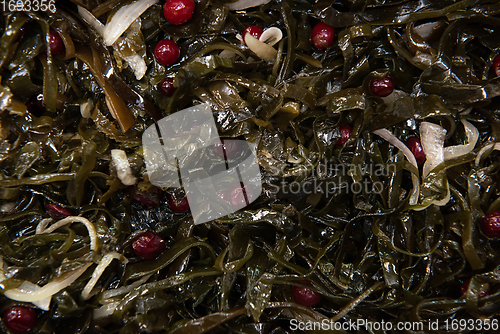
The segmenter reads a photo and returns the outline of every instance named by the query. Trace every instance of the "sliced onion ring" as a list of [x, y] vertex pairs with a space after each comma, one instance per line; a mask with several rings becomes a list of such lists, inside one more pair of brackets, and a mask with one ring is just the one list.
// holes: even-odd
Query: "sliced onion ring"
[[[383, 128], [384, 129], [379, 129], [373, 132], [388, 141], [391, 144], [400, 149], [411, 164], [418, 170], [418, 166], [415, 158], [413, 154], [410, 149], [387, 129]], [[411, 175], [412, 177], [413, 188], [409, 203], [411, 205], [417, 204], [420, 191], [420, 185], [418, 176], [412, 173]]]
[[115, 43], [118, 38], [127, 30], [129, 26], [145, 12], [149, 7], [158, 2], [158, 0], [140, 0], [127, 5], [122, 7], [113, 15], [111, 19], [106, 25], [104, 29], [103, 34], [104, 43], [108, 46], [110, 46]]
[[[41, 289], [41, 287], [28, 281], [24, 281], [17, 289], [23, 292], [32, 293]], [[48, 297], [40, 300], [34, 301], [31, 303], [33, 304], [39, 308], [45, 311], [49, 311], [50, 307], [51, 299], [52, 296], [48, 296]], [[14, 299], [9, 296], [13, 295], [13, 290], [9, 290], [5, 292], [5, 296], [11, 299]]]
[[125, 263], [129, 261], [121, 254], [116, 252], [110, 252], [102, 257], [94, 271], [91, 278], [86, 285], [83, 290], [81, 294], [84, 300], [90, 299], [90, 294], [92, 290], [96, 284], [106, 268], [110, 265], [113, 259], [118, 259]]
[[462, 120], [466, 133], [467, 139], [467, 144], [463, 145], [457, 145], [444, 148], [444, 159], [445, 161], [450, 159], [459, 157], [464, 155], [472, 151], [476, 144], [479, 137], [479, 132], [477, 128], [469, 122], [465, 120]]
[[271, 27], [269, 28], [264, 30], [260, 37], [259, 36], [259, 41], [263, 42], [271, 46], [275, 45], [277, 43], [282, 39], [283, 35], [282, 31], [279, 28], [275, 27]]
[[447, 131], [440, 126], [432, 123], [426, 122], [422, 122], [420, 129], [420, 134], [422, 147], [424, 151], [426, 158], [423, 168], [423, 177], [425, 178], [429, 173], [433, 169], [440, 164], [444, 162], [444, 144], [445, 138]]
[[40, 226], [40, 233], [37, 226], [37, 234], [45, 234], [50, 233], [59, 228], [63, 226], [77, 222], [84, 224], [87, 229], [89, 233], [90, 239], [90, 249], [94, 251], [98, 249], [97, 237], [97, 233], [95, 227], [90, 221], [83, 217], [77, 216], [70, 216], [56, 222], [56, 223], [52, 225], [47, 228], [42, 230], [43, 226]]
[[247, 46], [258, 56], [265, 61], [270, 62], [276, 59], [277, 54], [277, 50], [271, 46], [255, 38], [248, 33], [244, 35], [244, 40]]
[[[420, 134], [422, 146], [426, 157], [426, 161], [423, 168], [423, 176], [424, 178], [436, 167], [445, 161], [444, 154], [444, 143], [447, 131], [440, 126], [429, 122], [422, 122], [420, 129]], [[451, 197], [448, 180], [446, 180], [446, 185], [447, 193], [443, 199], [432, 203], [439, 206], [443, 206], [449, 201]]]
[[128, 186], [133, 185], [137, 182], [137, 178], [133, 174], [126, 154], [124, 150], [118, 149], [111, 150], [112, 162], [116, 169], [118, 177], [123, 184]]
[[83, 20], [91, 26], [102, 36], [102, 35], [104, 31], [105, 27], [93, 14], [83, 7], [79, 6], [78, 7], [78, 11], [79, 15], [83, 18]]
[[10, 299], [18, 301], [27, 302], [34, 302], [41, 301], [52, 296], [58, 292], [72, 284], [79, 277], [93, 264], [91, 263], [87, 263], [81, 267], [65, 274], [48, 283], [39, 289], [35, 291], [28, 291], [17, 288], [6, 290], [3, 294]]

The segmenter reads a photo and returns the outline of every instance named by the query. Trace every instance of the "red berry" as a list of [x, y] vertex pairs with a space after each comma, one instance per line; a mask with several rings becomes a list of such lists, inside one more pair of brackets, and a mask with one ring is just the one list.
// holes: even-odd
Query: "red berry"
[[132, 245], [135, 254], [143, 259], [148, 260], [154, 259], [160, 255], [166, 247], [164, 239], [156, 233], [148, 231], [139, 235], [134, 241]]
[[17, 334], [27, 333], [32, 330], [35, 325], [36, 321], [36, 316], [34, 308], [19, 305], [18, 306], [14, 306], [6, 310], [3, 315], [3, 321], [5, 325], [12, 333]]
[[372, 79], [370, 82], [370, 91], [371, 91], [373, 95], [380, 97], [385, 97], [391, 94], [393, 91], [395, 87], [395, 83], [393, 79], [388, 76], [386, 76], [382, 78]]
[[492, 68], [496, 75], [496, 76], [500, 76], [500, 54], [496, 56], [495, 56], [492, 63]]
[[[292, 295], [295, 302], [301, 305], [305, 306], [312, 307], [318, 304], [322, 300], [322, 295], [316, 292], [304, 287], [296, 286], [292, 286], [291, 289]], [[311, 285], [310, 281], [304, 280], [302, 280], [297, 282], [301, 283]]]
[[172, 24], [179, 25], [184, 23], [191, 19], [195, 8], [195, 4], [193, 0], [167, 0], [164, 6], [163, 10], [165, 18]]
[[240, 140], [234, 138], [226, 137], [220, 137], [219, 140], [215, 139], [213, 146], [213, 150], [216, 155], [222, 159], [234, 159], [241, 151], [241, 144]]
[[325, 49], [333, 45], [334, 33], [335, 32], [334, 28], [322, 22], [320, 22], [312, 29], [310, 38], [312, 43], [316, 48], [321, 49]]
[[228, 195], [220, 196], [224, 199], [228, 198], [231, 205], [234, 209], [239, 209], [244, 207], [251, 203], [253, 199], [253, 192], [251, 188], [249, 188], [246, 184], [242, 189], [241, 184], [237, 184], [230, 190]]
[[242, 34], [243, 41], [245, 39], [245, 35], [249, 32], [251, 36], [257, 39], [259, 39], [263, 32], [263, 30], [260, 26], [254, 25], [253, 26], [249, 26], [245, 28]]
[[426, 157], [419, 139], [416, 137], [409, 137], [406, 142], [406, 144], [413, 154], [419, 166], [423, 165], [426, 159]]
[[65, 48], [64, 44], [60, 36], [54, 29], [50, 29], [49, 34], [49, 40], [50, 50], [52, 55], [57, 55], [61, 53]]
[[500, 212], [496, 211], [487, 214], [482, 220], [482, 227], [483, 231], [487, 236], [491, 238], [495, 238], [500, 237]]
[[187, 199], [187, 197], [185, 197], [178, 203], [175, 201], [173, 196], [172, 195], [168, 195], [168, 204], [171, 210], [175, 212], [176, 213], [183, 213], [188, 211], [189, 209], [189, 203]]
[[29, 112], [33, 114], [34, 116], [39, 117], [43, 115], [46, 111], [46, 107], [43, 101], [43, 93], [39, 93], [28, 99], [27, 103], [26, 101], [26, 106]]
[[45, 203], [45, 209], [46, 211], [51, 217], [56, 218], [64, 218], [70, 216], [71, 216], [71, 212], [67, 209], [59, 205], [51, 203], [47, 203], [46, 205]]
[[352, 131], [353, 130], [351, 126], [347, 125], [342, 125], [337, 129], [339, 129], [341, 136], [337, 141], [335, 145], [335, 147], [343, 147], [345, 144], [349, 139], [351, 137]]
[[166, 66], [174, 63], [178, 60], [180, 53], [179, 49], [176, 43], [171, 40], [167, 39], [163, 39], [158, 42], [154, 49], [154, 55], [159, 64]]
[[[469, 288], [470, 283], [470, 279], [466, 279], [462, 284], [460, 288], [461, 294], [461, 295], [465, 295], [467, 292]], [[480, 288], [480, 292], [478, 297], [481, 298], [485, 297], [489, 295], [489, 291], [488, 293], [487, 288], [485, 285], [481, 285]]]
[[173, 95], [177, 88], [175, 87], [174, 86], [174, 80], [171, 78], [167, 77], [163, 79], [162, 79], [159, 84], [160, 89], [163, 95], [170, 97]]

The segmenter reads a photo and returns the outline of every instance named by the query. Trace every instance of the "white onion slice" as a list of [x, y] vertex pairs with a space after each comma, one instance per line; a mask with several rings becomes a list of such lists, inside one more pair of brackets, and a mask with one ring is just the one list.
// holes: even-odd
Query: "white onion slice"
[[92, 100], [89, 98], [88, 100], [80, 105], [80, 110], [82, 117], [86, 118], [90, 118], [91, 117], [91, 113], [94, 107]]
[[[425, 178], [435, 167], [444, 162], [444, 143], [447, 130], [438, 125], [427, 122], [422, 122], [420, 129], [421, 142], [426, 158], [423, 169], [423, 177]], [[440, 206], [446, 205], [450, 199], [451, 195], [450, 193], [448, 180], [446, 180], [446, 185], [447, 193], [444, 199], [431, 203]]]
[[92, 265], [92, 263], [88, 263], [77, 269], [67, 273], [60, 277], [48, 283], [39, 289], [35, 291], [31, 291], [23, 290], [19, 288], [10, 289], [5, 291], [4, 295], [10, 299], [18, 301], [27, 302], [35, 302], [42, 301], [52, 296], [58, 292], [72, 284], [79, 277]]
[[78, 6], [78, 11], [79, 15], [83, 18], [83, 20], [91, 26], [102, 36], [103, 32], [104, 32], [105, 26], [90, 12], [86, 9], [80, 6]]
[[[24, 281], [17, 289], [17, 290], [28, 293], [32, 293], [41, 289], [41, 287], [28, 281]], [[32, 304], [47, 312], [50, 308], [51, 298], [51, 296], [47, 296], [49, 297], [40, 300], [34, 301], [32, 301]], [[14, 289], [10, 290], [7, 290], [4, 294], [7, 298], [16, 300], [13, 298], [11, 298]]]
[[245, 44], [258, 56], [265, 61], [270, 62], [276, 59], [277, 54], [277, 50], [271, 46], [253, 37], [251, 34], [247, 33], [244, 38]]
[[120, 305], [121, 301], [116, 301], [118, 302], [113, 302], [105, 305], [99, 308], [94, 309], [93, 315], [93, 319], [96, 320], [112, 315], [117, 307]]
[[[99, 33], [99, 35], [103, 36], [105, 42], [107, 46], [114, 44], [117, 40], [144, 11], [157, 1], [148, 0], [147, 4], [139, 3], [143, 0], [123, 7], [116, 13], [108, 24], [104, 25], [87, 10], [79, 5], [78, 10], [81, 17]], [[135, 54], [123, 58], [131, 68], [133, 70], [137, 80], [141, 80], [144, 75], [145, 75], [147, 68], [145, 61], [139, 54]], [[123, 22], [121, 22], [113, 19], [120, 13], [121, 16], [129, 14]], [[136, 10], [138, 11], [131, 14], [120, 12], [123, 9], [129, 11]], [[113, 30], [112, 25], [115, 26], [116, 31]], [[88, 119], [91, 116], [82, 116]], [[134, 8], [128, 7], [134, 5], [136, 6]], [[84, 114], [81, 107], [82, 115]], [[109, 37], [109, 41], [105, 39]], [[117, 48], [116, 44], [114, 47]]]
[[124, 185], [134, 185], [137, 181], [136, 177], [133, 176], [129, 161], [126, 154], [123, 150], [117, 149], [112, 149], [111, 152], [112, 160], [117, 172], [118, 177]]
[[444, 148], [444, 161], [454, 158], [459, 157], [468, 153], [472, 151], [476, 144], [479, 137], [479, 132], [476, 127], [466, 120], [462, 120], [466, 132], [467, 140], [467, 144], [463, 145], [457, 145]]
[[143, 57], [142, 57], [138, 54], [136, 53], [132, 55], [127, 57], [123, 57], [123, 58], [133, 71], [137, 80], [141, 80], [145, 74], [147, 70], [147, 66]]
[[[19, 290], [24, 291], [31, 292], [36, 291], [40, 289], [40, 286], [39, 286], [28, 281], [24, 281], [18, 288]], [[48, 311], [50, 307], [51, 297], [52, 296], [50, 296], [46, 298], [38, 301], [32, 302], [34, 305], [45, 311]], [[7, 278], [4, 273], [4, 267], [3, 258], [4, 257], [0, 256], [0, 282], [1, 282], [7, 279]], [[8, 292], [12, 290], [7, 290], [4, 294], [5, 296], [9, 298], [10, 292]]]
[[440, 126], [432, 123], [426, 122], [422, 122], [420, 129], [420, 134], [422, 147], [424, 151], [426, 158], [423, 169], [423, 177], [425, 178], [429, 173], [433, 169], [440, 164], [444, 162], [444, 142], [447, 131]]
[[[258, 40], [271, 46], [275, 45], [277, 43], [282, 39], [283, 35], [282, 31], [279, 28], [275, 27], [271, 27], [266, 29], [265, 29], [261, 35], [258, 39]], [[236, 38], [242, 43], [245, 43], [241, 34], [236, 34]]]
[[[63, 226], [77, 222], [84, 224], [87, 229], [89, 233], [90, 239], [90, 249], [94, 251], [98, 250], [97, 235], [96, 230], [94, 226], [90, 221], [83, 217], [75, 216], [70, 216], [65, 218], [58, 221], [49, 227], [43, 230], [39, 233], [37, 230], [37, 234], [44, 234], [50, 233], [59, 228]], [[38, 231], [38, 226], [37, 229]]]
[[264, 30], [260, 37], [259, 36], [259, 41], [263, 42], [271, 46], [275, 45], [277, 43], [282, 39], [283, 35], [282, 31], [279, 28], [275, 27], [271, 27], [269, 28]]
[[227, 3], [228, 8], [231, 10], [241, 10], [253, 7], [260, 6], [260, 5], [269, 3], [272, 0], [240, 0], [235, 2], [229, 3]]
[[109, 266], [113, 259], [118, 259], [123, 261], [128, 262], [126, 258], [121, 254], [116, 252], [112, 252], [103, 256], [103, 257], [99, 262], [93, 273], [91, 279], [87, 283], [82, 292], [82, 296], [84, 300], [90, 299], [90, 294], [92, 290], [103, 273], [105, 269]]
[[39, 234], [43, 233], [43, 232], [46, 228], [53, 220], [52, 218], [44, 218], [46, 219], [42, 219], [38, 224], [36, 228], [35, 234]]
[[111, 19], [106, 25], [102, 34], [104, 42], [108, 47], [115, 43], [118, 38], [127, 30], [129, 26], [145, 12], [149, 7], [158, 2], [158, 0], [139, 0], [128, 5], [122, 7], [115, 13]]
[[418, 34], [424, 39], [428, 39], [430, 35], [436, 27], [443, 23], [439, 21], [435, 21], [433, 22], [424, 23], [414, 27], [414, 31]]
[[[388, 142], [401, 150], [410, 163], [418, 169], [418, 165], [414, 156], [410, 149], [387, 129], [383, 128], [384, 129], [379, 129], [373, 132], [376, 134], [388, 141]], [[411, 175], [412, 177], [413, 188], [409, 203], [411, 205], [417, 204], [420, 191], [420, 185], [418, 176], [412, 173]]]

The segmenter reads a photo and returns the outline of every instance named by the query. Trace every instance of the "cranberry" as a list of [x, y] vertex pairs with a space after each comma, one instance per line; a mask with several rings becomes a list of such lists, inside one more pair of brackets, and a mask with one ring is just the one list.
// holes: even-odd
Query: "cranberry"
[[174, 63], [178, 60], [180, 53], [179, 49], [177, 45], [174, 41], [167, 39], [163, 39], [158, 42], [154, 49], [154, 55], [159, 64], [166, 66]]
[[382, 78], [372, 79], [369, 84], [370, 90], [375, 96], [381, 97], [385, 97], [391, 94], [393, 91], [395, 87], [395, 83], [393, 79], [388, 76], [386, 76]]
[[216, 155], [222, 159], [234, 159], [241, 151], [241, 147], [240, 142], [238, 139], [227, 137], [219, 137], [220, 141], [216, 139], [213, 146], [213, 150]]
[[27, 333], [32, 330], [35, 325], [36, 321], [36, 316], [34, 308], [19, 305], [18, 306], [14, 306], [6, 310], [3, 315], [3, 321], [5, 325], [12, 333], [17, 334]]
[[38, 117], [42, 116], [46, 111], [46, 107], [43, 101], [43, 93], [39, 93], [28, 99], [27, 103], [26, 101], [26, 106], [29, 112], [35, 116]]
[[167, 77], [163, 79], [162, 79], [159, 84], [160, 89], [163, 95], [170, 97], [173, 95], [177, 88], [175, 87], [174, 86], [174, 80], [171, 78]]
[[64, 218], [70, 216], [71, 216], [71, 212], [67, 209], [59, 205], [52, 203], [49, 203], [45, 204], [45, 209], [48, 214], [53, 218]]
[[[291, 289], [292, 295], [295, 302], [301, 305], [305, 306], [312, 307], [318, 304], [322, 300], [322, 295], [316, 292], [304, 287], [296, 286], [292, 286]], [[303, 284], [312, 285], [308, 280], [302, 280], [298, 282]]]
[[419, 166], [423, 165], [426, 159], [426, 156], [423, 150], [422, 146], [418, 137], [409, 137], [406, 142], [406, 144], [413, 154]]
[[239, 209], [246, 206], [252, 202], [253, 196], [253, 192], [251, 188], [249, 188], [246, 184], [242, 189], [241, 184], [237, 184], [231, 189], [227, 195], [221, 197], [224, 199], [229, 199], [231, 206], [235, 209]]
[[352, 132], [352, 127], [348, 125], [342, 125], [337, 129], [339, 129], [341, 137], [338, 139], [335, 145], [335, 147], [343, 147], [347, 141], [348, 141], [351, 136]]
[[160, 255], [166, 247], [164, 239], [156, 233], [148, 231], [139, 235], [134, 241], [132, 245], [135, 254], [143, 259], [148, 260], [154, 259]]
[[312, 43], [316, 48], [321, 49], [325, 49], [333, 45], [334, 33], [334, 28], [322, 22], [320, 22], [312, 29], [310, 38]]
[[245, 28], [242, 34], [243, 41], [245, 39], [245, 35], [249, 32], [251, 36], [257, 39], [259, 39], [263, 32], [263, 30], [260, 26], [254, 25], [253, 26], [249, 26]]
[[482, 228], [484, 232], [488, 237], [495, 238], [500, 237], [500, 212], [496, 211], [487, 214], [482, 220]]
[[183, 213], [188, 211], [189, 209], [189, 203], [187, 199], [187, 197], [184, 197], [178, 204], [172, 195], [168, 195], [168, 204], [170, 208], [170, 209], [176, 213]]
[[[469, 288], [470, 283], [470, 279], [466, 279], [462, 284], [460, 288], [461, 294], [461, 295], [465, 295], [467, 292]], [[481, 298], [485, 297], [489, 295], [489, 293], [487, 290], [487, 286], [486, 286], [482, 284], [480, 287], [480, 292], [478, 297]]]
[[184, 23], [191, 19], [195, 8], [195, 4], [193, 0], [167, 0], [164, 6], [163, 10], [165, 18], [172, 24], [179, 25]]
[[495, 56], [492, 63], [492, 68], [496, 75], [496, 76], [500, 76], [500, 54], [496, 56]]
[[50, 29], [49, 36], [49, 40], [50, 50], [52, 55], [57, 55], [61, 53], [65, 49], [64, 44], [60, 36], [54, 29]]

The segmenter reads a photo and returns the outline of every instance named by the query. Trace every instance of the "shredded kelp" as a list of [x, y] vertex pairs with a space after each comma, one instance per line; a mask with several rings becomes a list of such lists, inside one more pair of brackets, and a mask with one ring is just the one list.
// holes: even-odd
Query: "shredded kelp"
[[[452, 321], [498, 321], [500, 298], [500, 242], [483, 231], [480, 221], [488, 213], [500, 210], [500, 79], [490, 67], [500, 50], [500, 5], [497, 1], [479, 0], [286, 1], [231, 2], [197, 1], [191, 21], [173, 26], [163, 17], [163, 2], [151, 2], [124, 34], [105, 44], [102, 31], [114, 29], [112, 17], [132, 1], [104, 0], [58, 1], [56, 12], [3, 11], [0, 17], [0, 312], [16, 304], [36, 307], [37, 321], [32, 333], [177, 333], [296, 333], [292, 321], [306, 322], [411, 321], [438, 325], [435, 329], [446, 333]], [[255, 144], [262, 177], [262, 195], [245, 209], [208, 223], [194, 225], [190, 213], [177, 213], [168, 206], [168, 195], [178, 202], [184, 198], [183, 189], [159, 189], [148, 182], [141, 139], [143, 132], [161, 118], [202, 102], [210, 105], [221, 137], [241, 138]], [[144, 260], [134, 254], [131, 244], [142, 231], [154, 231], [165, 240], [166, 248], [156, 259]], [[180, 59], [169, 67], [158, 64], [153, 51], [159, 40], [172, 39], [180, 48]], [[310, 44], [311, 28], [321, 21], [335, 28], [334, 45], [321, 51]], [[249, 25], [280, 29], [283, 38], [273, 44], [250, 37], [241, 40], [242, 31]], [[312, 307], [303, 306], [292, 297], [291, 286], [304, 286], [323, 296], [320, 303]], [[394, 79], [395, 89], [388, 97], [376, 97], [370, 90], [371, 80], [388, 76]], [[428, 160], [420, 166], [405, 143], [409, 137], [419, 137]], [[49, 29], [55, 29], [64, 41], [65, 52], [53, 56], [49, 50]], [[170, 98], [162, 94], [158, 84], [165, 77], [173, 78], [176, 91]], [[49, 216], [48, 204], [65, 209], [69, 216], [63, 219]], [[397, 331], [343, 328], [334, 332], [388, 333]], [[348, 141], [339, 146], [345, 124], [353, 129]], [[121, 168], [116, 166], [112, 152], [119, 152]], [[468, 279], [470, 283], [464, 294], [461, 288]], [[487, 296], [480, 295], [484, 286], [488, 287]], [[474, 327], [454, 327], [456, 332]], [[9, 332], [2, 322], [0, 331]]]

